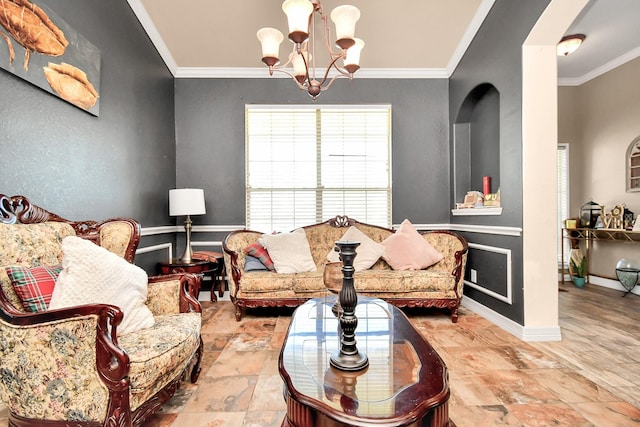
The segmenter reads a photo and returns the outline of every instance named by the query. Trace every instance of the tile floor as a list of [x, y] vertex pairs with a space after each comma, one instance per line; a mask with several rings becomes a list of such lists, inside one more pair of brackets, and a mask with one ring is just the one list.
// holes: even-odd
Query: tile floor
[[[437, 350], [449, 368], [451, 395], [449, 413], [458, 427], [504, 426], [640, 426], [640, 298], [592, 285], [579, 289], [569, 283], [560, 285], [560, 322], [563, 338], [561, 342], [525, 343], [463, 307], [458, 324], [452, 324], [447, 314], [423, 310], [405, 310], [411, 321]], [[185, 383], [164, 409], [144, 425], [149, 427], [190, 426], [263, 427], [280, 426], [286, 409], [282, 396], [282, 383], [277, 368], [277, 359], [290, 319], [291, 311], [249, 311], [240, 323], [235, 321], [232, 304], [227, 300], [215, 303], [203, 302], [203, 337], [205, 344], [202, 373], [196, 385]], [[0, 412], [0, 427], [6, 426], [6, 410]]]

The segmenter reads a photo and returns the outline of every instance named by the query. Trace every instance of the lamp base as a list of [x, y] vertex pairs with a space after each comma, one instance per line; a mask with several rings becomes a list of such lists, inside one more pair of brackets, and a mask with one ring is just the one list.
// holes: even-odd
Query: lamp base
[[183, 254], [179, 259], [181, 262], [188, 263], [192, 262], [192, 257], [193, 253], [191, 245], [191, 234], [192, 222], [188, 214], [185, 221], [186, 243], [185, 250]]

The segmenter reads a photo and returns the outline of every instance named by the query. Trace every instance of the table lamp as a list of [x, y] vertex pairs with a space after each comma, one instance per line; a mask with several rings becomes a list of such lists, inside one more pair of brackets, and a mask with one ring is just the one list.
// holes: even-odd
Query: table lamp
[[173, 189], [169, 191], [169, 216], [186, 216], [185, 224], [186, 238], [186, 247], [180, 261], [185, 262], [191, 262], [193, 253], [191, 245], [191, 228], [192, 222], [190, 218], [191, 215], [201, 215], [206, 213], [205, 206], [204, 193], [204, 189], [192, 189], [187, 188], [183, 189]]

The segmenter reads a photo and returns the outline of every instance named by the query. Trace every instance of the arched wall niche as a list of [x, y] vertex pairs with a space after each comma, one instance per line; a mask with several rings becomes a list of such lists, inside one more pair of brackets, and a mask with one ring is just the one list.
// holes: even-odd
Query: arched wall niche
[[491, 192], [495, 193], [500, 187], [500, 95], [496, 87], [489, 83], [483, 83], [473, 88], [465, 98], [457, 114], [453, 127], [454, 155], [454, 176], [455, 202], [460, 203], [468, 191], [483, 191], [483, 176], [491, 176]]

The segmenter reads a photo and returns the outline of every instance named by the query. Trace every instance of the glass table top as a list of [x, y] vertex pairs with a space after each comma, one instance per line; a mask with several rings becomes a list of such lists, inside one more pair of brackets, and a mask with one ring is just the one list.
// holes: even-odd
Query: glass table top
[[419, 400], [425, 408], [440, 401], [443, 395], [448, 397], [448, 383], [445, 365], [435, 351], [413, 327], [401, 311], [379, 299], [360, 297], [356, 310], [358, 325], [355, 332], [358, 350], [366, 354], [370, 365], [363, 370], [355, 372], [341, 371], [329, 365], [330, 356], [339, 349], [339, 321], [331, 309], [335, 300], [334, 296], [324, 299], [312, 300], [299, 307], [294, 314], [280, 358], [281, 371], [290, 393], [312, 399], [318, 405], [368, 418], [391, 418], [406, 411]]

